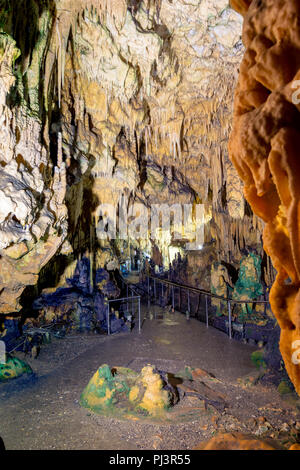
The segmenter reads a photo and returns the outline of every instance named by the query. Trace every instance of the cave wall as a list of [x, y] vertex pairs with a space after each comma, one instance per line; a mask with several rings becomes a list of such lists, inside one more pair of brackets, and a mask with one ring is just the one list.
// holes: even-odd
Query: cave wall
[[[25, 287], [37, 283], [40, 271], [47, 279], [50, 270], [62, 269], [54, 276], [60, 286], [75, 268], [77, 258], [95, 251], [93, 261], [98, 267], [110, 265], [117, 267], [122, 252], [129, 251], [128, 241], [96, 241], [94, 228], [97, 223], [97, 209], [101, 203], [118, 203], [122, 196], [129, 207], [137, 201], [149, 208], [155, 203], [206, 203], [205, 248], [200, 252], [187, 252], [188, 265], [186, 281], [209, 288], [211, 260], [224, 261], [238, 268], [246, 247], [263, 257], [261, 238], [263, 225], [243, 199], [243, 186], [234, 167], [229, 159], [227, 146], [232, 124], [233, 93], [244, 50], [241, 40], [242, 17], [230, 8], [226, 0], [179, 0], [175, 3], [169, 0], [85, 1], [56, 0], [2, 1], [0, 5], [0, 164], [1, 203], [0, 216], [0, 312], [11, 313], [20, 310], [20, 297]], [[170, 245], [177, 249], [169, 234], [162, 234], [156, 246], [149, 241], [131, 241], [132, 245], [149, 251], [155, 247], [167, 259]], [[264, 269], [265, 283], [270, 284], [272, 268], [268, 262]], [[55, 260], [62, 256], [69, 258], [65, 266]]]
[[64, 202], [66, 191], [66, 170], [62, 161], [54, 162], [51, 154], [49, 138], [44, 139], [44, 135], [49, 135], [47, 128], [51, 112], [48, 108], [52, 103], [54, 85], [45, 90], [44, 73], [44, 64], [52, 33], [54, 12], [50, 1], [1, 1], [0, 10], [0, 190], [1, 207], [0, 212], [0, 293], [0, 312], [9, 313], [20, 310], [19, 299], [25, 287], [36, 283], [41, 268], [47, 264], [59, 249], [67, 235], [68, 226], [66, 206]]

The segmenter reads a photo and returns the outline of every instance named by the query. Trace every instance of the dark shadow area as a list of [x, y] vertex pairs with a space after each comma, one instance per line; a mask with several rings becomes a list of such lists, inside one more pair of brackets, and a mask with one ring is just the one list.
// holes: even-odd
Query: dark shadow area
[[223, 261], [222, 260], [221, 264], [226, 267], [229, 275], [233, 284], [236, 284], [237, 281], [239, 276], [239, 269], [237, 269], [231, 264], [227, 262]]
[[[7, 100], [7, 104], [12, 107], [20, 104], [22, 99], [18, 90], [21, 82], [24, 92], [24, 98], [29, 108], [31, 107], [29, 92], [28, 78], [26, 73], [28, 65], [31, 63], [33, 52], [43, 37], [45, 32], [40, 30], [39, 20], [45, 10], [50, 11], [53, 17], [57, 8], [54, 0], [0, 0], [0, 28], [5, 33], [13, 37], [16, 42], [16, 46], [21, 52], [20, 57], [16, 58], [14, 66], [15, 68], [16, 83], [12, 88]], [[43, 113], [43, 88], [44, 84], [42, 80], [39, 86], [40, 112]], [[44, 61], [42, 58], [40, 66], [44, 68]]]
[[5, 448], [5, 447], [3, 439], [0, 437], [0, 452], [3, 451], [7, 450]]

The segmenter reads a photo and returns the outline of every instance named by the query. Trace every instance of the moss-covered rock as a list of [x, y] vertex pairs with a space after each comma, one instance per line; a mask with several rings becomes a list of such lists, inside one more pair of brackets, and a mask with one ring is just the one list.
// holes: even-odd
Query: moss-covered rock
[[167, 409], [171, 407], [171, 395], [170, 391], [164, 389], [164, 380], [154, 367], [149, 365], [143, 368], [140, 374], [130, 369], [119, 367], [111, 369], [105, 364], [100, 367], [82, 393], [80, 401], [81, 405], [97, 413], [105, 412], [112, 413], [125, 413], [150, 416], [157, 416]]
[[278, 391], [280, 395], [284, 395], [292, 393], [293, 391], [286, 380], [282, 380], [278, 386], [277, 391]]
[[[244, 256], [241, 261], [238, 280], [235, 285], [232, 297], [238, 300], [256, 300], [263, 294], [263, 290], [261, 282], [261, 265], [262, 261], [261, 257], [251, 252], [248, 256]], [[236, 305], [237, 314], [240, 321], [245, 322], [249, 321], [253, 322], [261, 321], [262, 319], [258, 312], [253, 312], [253, 304], [247, 302], [247, 304]]]
[[264, 352], [261, 350], [257, 350], [259, 351], [254, 351], [251, 355], [251, 359], [252, 363], [256, 366], [257, 369], [265, 369], [266, 367], [266, 363], [264, 360]]
[[9, 380], [14, 379], [21, 376], [26, 373], [27, 374], [32, 374], [33, 372], [31, 368], [28, 364], [21, 360], [15, 357], [9, 356], [8, 356], [5, 364], [0, 364], [0, 382], [8, 381]]

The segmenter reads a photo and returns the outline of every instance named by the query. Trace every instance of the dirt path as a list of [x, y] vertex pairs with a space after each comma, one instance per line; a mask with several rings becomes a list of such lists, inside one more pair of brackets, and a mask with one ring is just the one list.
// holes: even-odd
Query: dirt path
[[[264, 418], [271, 427], [265, 432], [276, 433], [285, 422], [290, 426], [299, 419], [295, 399], [290, 403], [283, 401], [275, 390], [261, 387], [243, 388], [236, 382], [238, 378], [255, 371], [250, 359], [253, 348], [235, 341], [230, 341], [227, 336], [194, 320], [187, 321], [182, 314], [166, 314], [163, 319], [145, 320], [141, 334], [136, 333], [116, 335], [110, 337], [94, 336], [71, 336], [53, 343], [42, 349], [40, 358], [31, 364], [38, 374], [36, 378], [24, 378], [0, 386], [0, 435], [8, 449], [104, 449], [108, 450], [155, 449], [188, 449], [219, 431], [241, 430], [251, 432], [259, 432], [259, 422]], [[189, 397], [189, 406], [198, 412], [186, 422], [168, 424], [145, 421], [125, 421], [94, 415], [79, 406], [80, 394], [98, 367], [105, 362], [112, 366], [128, 366], [138, 371], [149, 363], [169, 372], [177, 372], [187, 365], [204, 369], [212, 373], [219, 379], [214, 386], [228, 397], [229, 407], [223, 415], [210, 409], [199, 412], [202, 405], [198, 398]], [[157, 307], [157, 314], [162, 312]]]

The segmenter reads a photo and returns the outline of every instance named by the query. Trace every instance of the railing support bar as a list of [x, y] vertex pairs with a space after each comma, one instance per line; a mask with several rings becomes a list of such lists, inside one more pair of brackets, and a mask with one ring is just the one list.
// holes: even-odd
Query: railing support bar
[[139, 318], [138, 317], [139, 325], [139, 333], [141, 333], [141, 300], [139, 297], [138, 302], [138, 316]]
[[232, 339], [232, 322], [231, 307], [231, 303], [232, 302], [228, 301], [228, 322], [229, 334], [229, 338]]
[[172, 307], [174, 311], [175, 309], [175, 299], [174, 286], [172, 286]]
[[128, 300], [129, 294], [129, 290], [128, 283], [126, 289], [127, 304], [127, 311], [129, 314], [129, 307]]
[[110, 305], [108, 301], [107, 310], [107, 321], [108, 335], [110, 335]]

